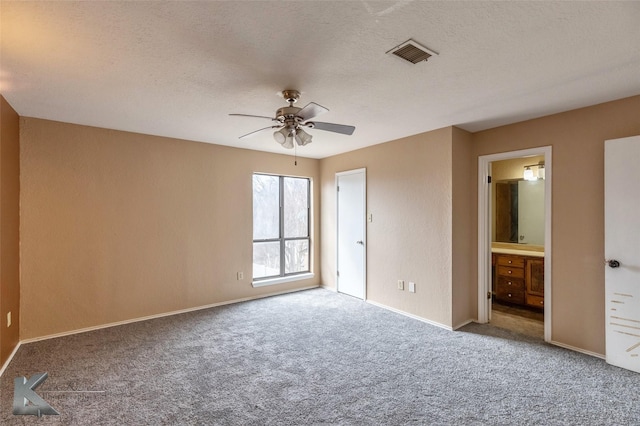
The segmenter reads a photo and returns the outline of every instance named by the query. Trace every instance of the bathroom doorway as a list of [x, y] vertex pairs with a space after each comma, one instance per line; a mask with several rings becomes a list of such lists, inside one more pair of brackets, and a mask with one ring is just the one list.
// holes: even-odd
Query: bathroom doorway
[[478, 320], [482, 323], [488, 323], [549, 341], [551, 335], [551, 146], [490, 155], [479, 157], [479, 195], [478, 199], [479, 235], [478, 242], [479, 288]]

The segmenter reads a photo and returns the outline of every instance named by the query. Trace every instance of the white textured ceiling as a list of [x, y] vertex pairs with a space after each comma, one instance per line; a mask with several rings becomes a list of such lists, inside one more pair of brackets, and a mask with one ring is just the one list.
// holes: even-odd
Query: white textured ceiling
[[[318, 120], [357, 126], [353, 137], [313, 129], [314, 143], [298, 149], [299, 156], [319, 158], [451, 125], [474, 131], [629, 96], [640, 94], [640, 2], [478, 2], [368, 1], [82, 2], [1, 2], [1, 92], [20, 115], [266, 151], [294, 154], [274, 142], [270, 130], [240, 141], [238, 136], [271, 124], [267, 120], [227, 116], [229, 112], [272, 116], [285, 102], [276, 94], [283, 89], [297, 89], [303, 93], [297, 107], [313, 101], [331, 109]], [[384, 52], [411, 38], [440, 54], [414, 66]]]

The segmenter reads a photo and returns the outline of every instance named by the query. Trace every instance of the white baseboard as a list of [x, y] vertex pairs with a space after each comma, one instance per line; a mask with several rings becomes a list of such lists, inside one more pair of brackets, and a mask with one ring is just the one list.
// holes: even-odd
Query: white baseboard
[[121, 321], [94, 326], [33, 338], [21, 340], [18, 346], [24, 344], [82, 333], [123, 325], [165, 317], [180, 314], [227, 305], [248, 301], [284, 294], [307, 290], [320, 287], [318, 285], [315, 285], [306, 287], [261, 295], [237, 299], [200, 306], [196, 307], [173, 311]]
[[589, 351], [569, 345], [555, 341], [550, 341], [549, 343], [566, 349], [581, 353], [598, 358], [602, 359], [606, 359], [605, 355]]
[[417, 316], [383, 304], [369, 300], [366, 300], [366, 302], [378, 307], [391, 311], [428, 324], [450, 331], [453, 331], [452, 327], [444, 325], [440, 323]]
[[333, 287], [331, 287], [324, 285], [320, 285], [321, 288], [325, 289], [330, 291], [337, 292], [337, 288]]

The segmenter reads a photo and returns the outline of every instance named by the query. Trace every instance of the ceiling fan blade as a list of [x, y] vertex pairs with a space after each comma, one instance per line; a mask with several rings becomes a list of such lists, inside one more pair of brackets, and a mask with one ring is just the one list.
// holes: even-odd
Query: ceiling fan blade
[[329, 111], [328, 109], [320, 105], [313, 102], [311, 102], [301, 109], [296, 115], [302, 119], [302, 121], [306, 121], [321, 114]]
[[257, 133], [267, 129], [279, 128], [281, 126], [270, 126], [268, 127], [262, 128], [240, 136], [239, 135], [239, 139], [240, 139], [251, 136]]
[[333, 132], [348, 135], [352, 135], [355, 130], [355, 126], [344, 125], [331, 123], [321, 122], [314, 122], [316, 121], [307, 123], [311, 128]]
[[273, 121], [277, 120], [275, 118], [271, 117], [254, 115], [242, 114], [229, 114], [229, 116], [237, 116], [246, 117], [263, 118], [268, 119]]

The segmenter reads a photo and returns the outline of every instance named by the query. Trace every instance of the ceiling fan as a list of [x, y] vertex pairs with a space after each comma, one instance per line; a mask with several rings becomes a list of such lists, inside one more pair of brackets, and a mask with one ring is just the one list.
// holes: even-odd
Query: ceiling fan
[[333, 132], [348, 135], [352, 135], [355, 129], [353, 126], [322, 122], [310, 121], [315, 117], [330, 110], [316, 103], [311, 102], [302, 108], [292, 106], [300, 98], [300, 93], [296, 90], [285, 90], [281, 92], [283, 97], [290, 105], [286, 107], [282, 107], [277, 110], [274, 118], [270, 117], [244, 114], [228, 114], [234, 116], [264, 118], [275, 122], [276, 124], [246, 134], [239, 137], [241, 139], [250, 136], [267, 129], [278, 129], [273, 134], [275, 140], [285, 148], [290, 149], [294, 147], [294, 142], [300, 146], [304, 146], [312, 142], [312, 136], [304, 131], [303, 127]]

